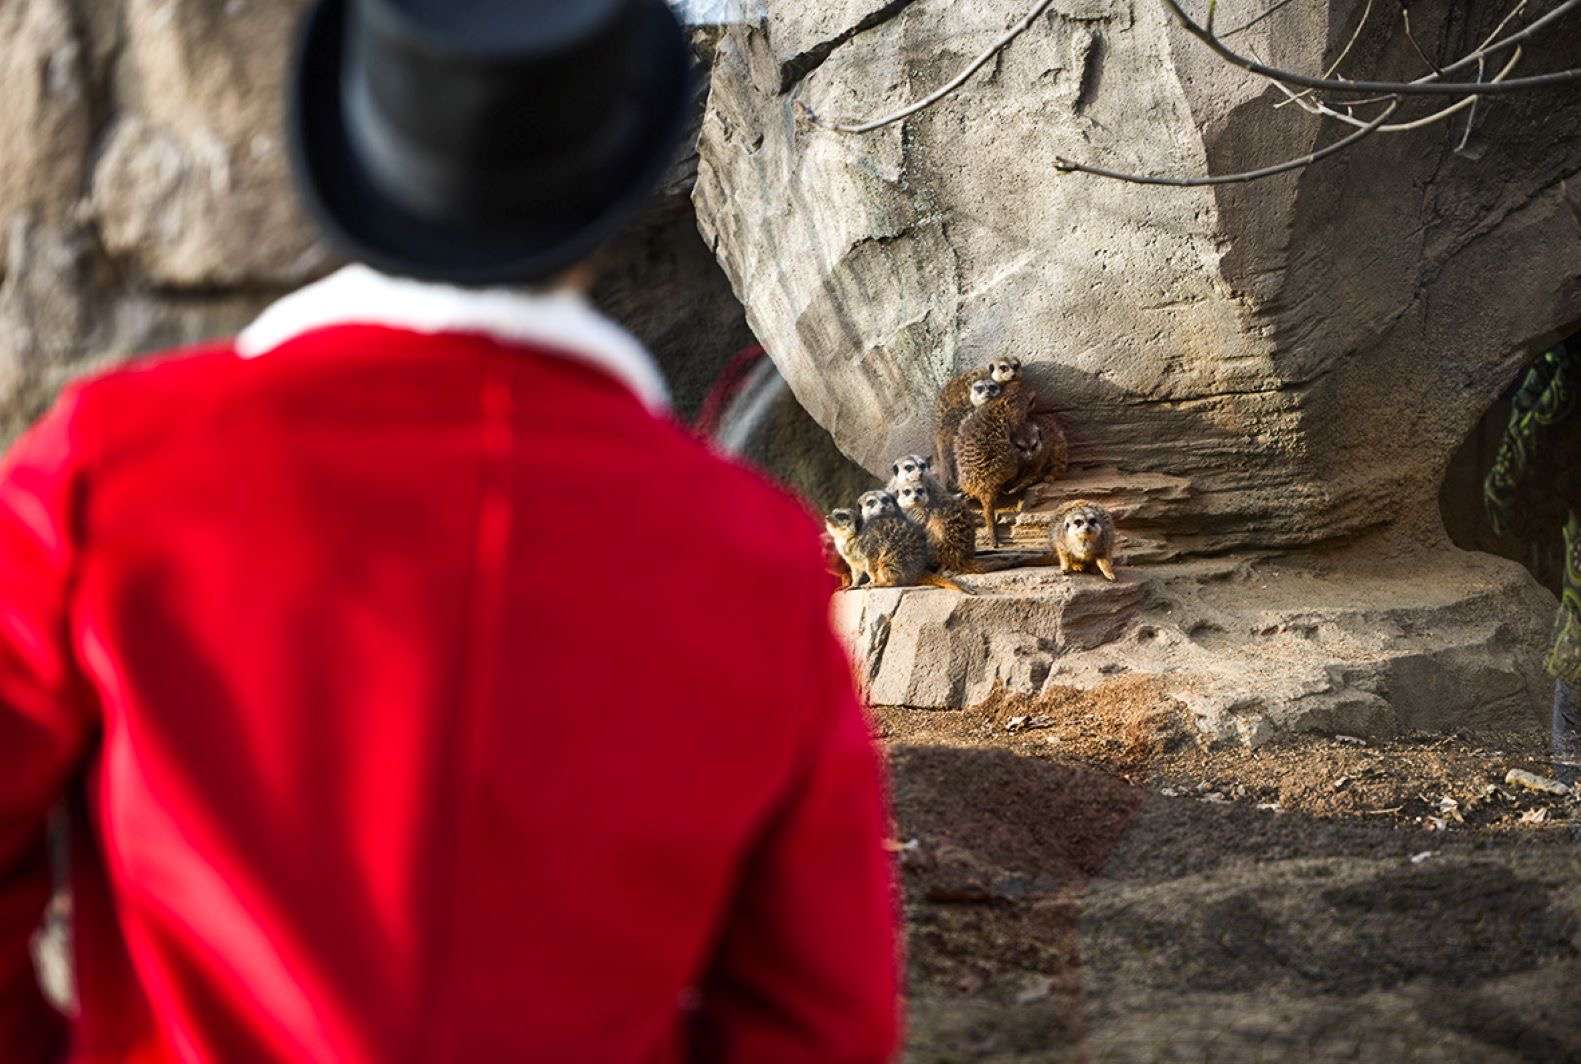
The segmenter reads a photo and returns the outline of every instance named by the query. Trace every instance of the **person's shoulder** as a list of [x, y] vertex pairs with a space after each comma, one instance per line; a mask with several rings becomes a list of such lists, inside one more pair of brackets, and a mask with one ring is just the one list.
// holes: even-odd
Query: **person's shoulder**
[[127, 361], [83, 375], [64, 386], [41, 421], [64, 425], [81, 448], [99, 451], [114, 449], [117, 436], [134, 426], [145, 432], [169, 421], [154, 415], [150, 412], [183, 408], [207, 395], [216, 394], [239, 362], [231, 342], [223, 340], [135, 356]]
[[63, 392], [63, 398], [97, 412], [107, 407], [112, 408], [135, 397], [135, 393], [146, 393], [149, 397], [185, 390], [199, 393], [213, 388], [234, 373], [241, 362], [231, 341], [222, 340], [135, 356], [124, 362], [79, 378]]

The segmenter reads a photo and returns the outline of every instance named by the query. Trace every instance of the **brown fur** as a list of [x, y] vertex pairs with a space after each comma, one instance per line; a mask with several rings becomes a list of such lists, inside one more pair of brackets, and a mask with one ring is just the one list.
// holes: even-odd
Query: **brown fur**
[[1021, 456], [1021, 466], [1013, 483], [1004, 490], [1006, 495], [1017, 495], [1040, 483], [1056, 480], [1064, 476], [1069, 466], [1069, 454], [1068, 439], [1057, 415], [1047, 412], [1030, 414], [1015, 442]]
[[964, 588], [938, 575], [936, 561], [925, 530], [902, 513], [893, 496], [886, 492], [870, 492], [862, 497], [861, 527], [854, 540], [853, 572], [860, 566], [870, 578], [873, 587], [933, 586], [964, 593]]
[[900, 508], [926, 531], [937, 565], [943, 572], [972, 573], [981, 571], [976, 564], [976, 520], [961, 501], [941, 489], [938, 493], [921, 485], [901, 487], [899, 494]]
[[[1055, 513], [1051, 528], [1052, 552], [1062, 572], [1086, 572], [1095, 567], [1109, 582], [1116, 579], [1112, 562], [1116, 538], [1116, 527], [1112, 516], [1104, 507], [1086, 500], [1073, 500], [1062, 505]], [[1084, 534], [1087, 529], [1075, 527], [1077, 522], [1090, 527], [1095, 524], [1098, 530], [1096, 535]]]
[[954, 442], [960, 426], [973, 410], [971, 399], [972, 386], [979, 380], [996, 379], [1008, 395], [1021, 391], [1021, 368], [1020, 359], [995, 359], [989, 365], [960, 374], [945, 385], [935, 403], [935, 461], [934, 474], [949, 487], [958, 483], [958, 475], [955, 463]]
[[891, 466], [891, 477], [887, 485], [887, 490], [898, 497], [901, 489], [908, 486], [925, 488], [933, 497], [942, 497], [949, 492], [935, 474], [936, 465], [934, 460], [925, 455], [907, 454], [896, 460]]
[[857, 543], [861, 519], [850, 509], [837, 509], [826, 516], [825, 523], [827, 544], [833, 551], [845, 573], [840, 573], [831, 561], [831, 570], [842, 577], [839, 589], [843, 590], [859, 585], [868, 575], [862, 563]]
[[1022, 456], [1012, 439], [1026, 418], [1030, 395], [1021, 389], [1016, 389], [1011, 395], [1002, 394], [978, 407], [965, 419], [956, 435], [954, 448], [960, 485], [965, 495], [978, 501], [982, 508], [991, 546], [997, 547], [999, 543], [995, 508], [999, 495], [1016, 480], [1022, 469]]

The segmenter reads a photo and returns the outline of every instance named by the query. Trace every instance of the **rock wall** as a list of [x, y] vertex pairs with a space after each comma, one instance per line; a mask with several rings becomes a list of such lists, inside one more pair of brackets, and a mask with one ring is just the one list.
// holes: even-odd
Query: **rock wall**
[[[1102, 499], [1118, 513], [1126, 564], [1116, 588], [1038, 568], [970, 581], [975, 597], [920, 590], [844, 593], [835, 608], [871, 701], [942, 709], [973, 704], [1000, 690], [1036, 695], [1052, 683], [1096, 687], [1125, 672], [1156, 676], [1210, 737], [1261, 743], [1287, 730], [1513, 729], [1537, 726], [1549, 685], [1539, 668], [1555, 600], [1514, 563], [1450, 547], [1438, 503], [1449, 459], [1535, 350], [1581, 322], [1581, 180], [1581, 96], [1567, 90], [1483, 100], [1467, 137], [1465, 116], [1412, 134], [1376, 137], [1306, 170], [1259, 183], [1195, 189], [1145, 187], [1055, 171], [1057, 155], [1134, 173], [1226, 174], [1301, 156], [1344, 135], [1289, 106], [1269, 84], [1223, 64], [1175, 25], [1158, 0], [1062, 0], [945, 102], [897, 124], [857, 137], [815, 128], [801, 113], [851, 121], [889, 112], [939, 86], [1027, 12], [1026, 0], [813, 0], [771, 4], [762, 23], [734, 27], [718, 47], [695, 196], [701, 227], [748, 308], [748, 319], [809, 411], [853, 458], [877, 472], [897, 454], [929, 447], [932, 397], [947, 378], [1003, 352], [1022, 356], [1047, 405], [1065, 417], [1073, 441], [1071, 476], [1035, 491], [1015, 524], [1020, 545], [1046, 544], [1047, 511], [1071, 495]], [[1239, 48], [1292, 70], [1324, 70], [1357, 31], [1365, 0], [1290, 5], [1234, 39]], [[1407, 79], [1425, 72], [1392, 10], [1371, 5], [1375, 24], [1360, 35], [1344, 72]], [[1440, 61], [1473, 51], [1503, 12], [1442, 5], [1411, 9], [1416, 38]], [[1525, 52], [1522, 73], [1572, 66], [1574, 31], [1563, 27]], [[1223, 0], [1217, 25], [1234, 28], [1266, 9], [1261, 0]], [[1412, 103], [1399, 117], [1422, 116], [1441, 102]]]
[[[0, 175], [0, 447], [15, 439], [70, 378], [128, 357], [236, 332], [274, 299], [337, 265], [307, 222], [291, 189], [280, 108], [289, 44], [305, 0], [9, 0], [0, 6], [0, 136], [7, 147]], [[679, 416], [693, 415], [725, 362], [754, 339], [739, 302], [698, 230], [690, 197], [697, 169], [694, 134], [652, 207], [632, 230], [605, 251], [596, 301], [645, 341], [667, 370]], [[814, 496], [828, 483], [850, 484], [857, 473], [792, 399], [753, 456]], [[705, 69], [720, 31], [698, 29], [693, 42]], [[741, 5], [688, 4], [690, 14], [703, 20]], [[708, 82], [700, 83], [696, 119], [700, 127]]]
[[[1043, 507], [1071, 492], [1098, 493], [1118, 505], [1131, 528], [1180, 555], [1313, 545], [1392, 525], [1438, 539], [1437, 490], [1450, 455], [1536, 345], [1581, 320], [1581, 180], [1581, 105], [1581, 95], [1564, 90], [1484, 101], [1464, 151], [1463, 121], [1370, 141], [1296, 175], [1216, 189], [1147, 188], [1054, 171], [1056, 154], [1122, 169], [1182, 174], [1227, 173], [1303, 154], [1341, 134], [1292, 108], [1275, 109], [1276, 89], [1220, 62], [1173, 24], [1158, 0], [1056, 0], [1052, 10], [953, 97], [907, 121], [861, 137], [821, 131], [797, 121], [798, 101], [827, 118], [863, 117], [891, 110], [939, 85], [1027, 10], [1025, 0], [815, 0], [771, 5], [765, 24], [734, 28], [719, 49], [696, 196], [701, 222], [763, 339], [806, 407], [853, 457], [872, 470], [928, 441], [930, 398], [948, 376], [1005, 351], [1022, 355], [1074, 435], [1075, 487], [1046, 494]], [[1361, 2], [1289, 5], [1235, 42], [1286, 68], [1320, 70], [1354, 33]], [[1471, 50], [1501, 13], [1440, 6], [1413, 12], [1413, 26], [1428, 52], [1445, 58]], [[1345, 69], [1408, 78], [1423, 72], [1388, 11], [1362, 39]], [[1568, 27], [1527, 51], [1522, 71], [1562, 68], [1575, 56]], [[1263, 9], [1249, 0], [1226, 0], [1217, 17], [1228, 28]]]
[[328, 262], [286, 189], [286, 159], [277, 121], [286, 30], [301, 5], [287, 0], [13, 0], [0, 10], [0, 130], [8, 149], [0, 170], [0, 224], [5, 234], [0, 273], [0, 436], [8, 442], [37, 415], [63, 382], [78, 373], [137, 352], [187, 343], [240, 328], [269, 298], [323, 270]]

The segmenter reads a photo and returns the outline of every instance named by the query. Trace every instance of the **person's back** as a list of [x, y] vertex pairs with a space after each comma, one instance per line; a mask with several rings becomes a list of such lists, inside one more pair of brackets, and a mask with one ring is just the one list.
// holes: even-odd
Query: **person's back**
[[75, 794], [71, 861], [78, 996], [74, 1061], [883, 1060], [894, 1048], [897, 983], [892, 889], [878, 759], [828, 619], [829, 580], [813, 523], [796, 501], [710, 452], [662, 415], [658, 377], [638, 346], [569, 293], [476, 292], [386, 278], [356, 267], [284, 301], [238, 341], [131, 368], [76, 388], [10, 455], [0, 490], [0, 1060], [54, 1059], [60, 1032], [27, 971], [27, 936], [49, 891], [42, 825], [55, 798]]

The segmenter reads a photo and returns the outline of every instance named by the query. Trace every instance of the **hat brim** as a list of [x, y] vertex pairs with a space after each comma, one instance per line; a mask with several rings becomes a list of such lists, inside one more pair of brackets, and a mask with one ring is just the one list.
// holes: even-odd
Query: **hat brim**
[[662, 2], [645, 3], [648, 41], [637, 51], [656, 66], [648, 83], [664, 87], [632, 101], [646, 112], [635, 124], [622, 187], [608, 202], [581, 213], [570, 211], [532, 221], [497, 221], [490, 224], [438, 223], [414, 213], [382, 192], [352, 147], [341, 90], [349, 0], [320, 0], [305, 20], [298, 46], [288, 121], [297, 184], [306, 206], [338, 250], [355, 260], [394, 275], [472, 287], [530, 284], [551, 278], [582, 261], [619, 232], [643, 209], [673, 164], [694, 103], [690, 51], [683, 27]]

